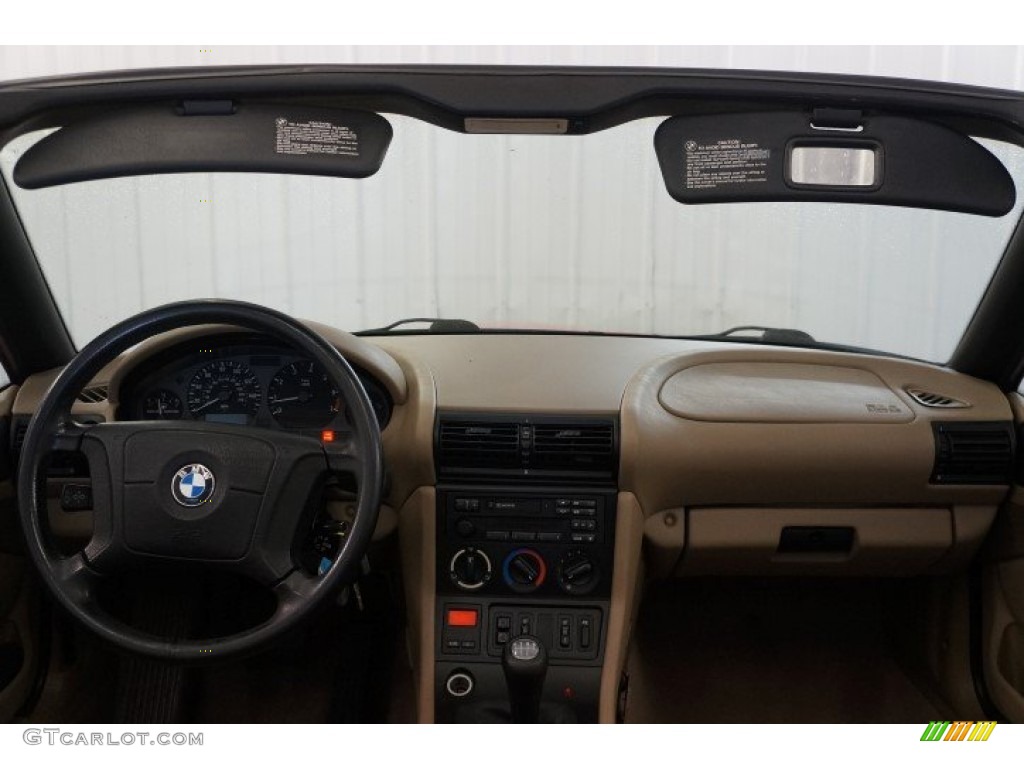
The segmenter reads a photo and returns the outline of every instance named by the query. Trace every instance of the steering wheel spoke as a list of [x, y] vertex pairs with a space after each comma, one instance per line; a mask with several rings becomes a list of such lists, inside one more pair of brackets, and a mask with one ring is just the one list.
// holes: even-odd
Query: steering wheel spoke
[[277, 615], [284, 615], [301, 609], [316, 592], [319, 585], [320, 579], [308, 575], [298, 570], [294, 570], [271, 588], [277, 601]]
[[90, 424], [82, 424], [68, 420], [61, 423], [52, 435], [50, 450], [54, 452], [76, 452], [80, 450], [83, 437], [96, 425]]
[[358, 477], [361, 473], [362, 466], [364, 459], [360, 454], [359, 445], [352, 437], [339, 441], [325, 443], [324, 450], [330, 472], [337, 474], [346, 474]]
[[83, 554], [80, 552], [54, 561], [53, 574], [55, 581], [60, 585], [64, 592], [75, 605], [84, 608], [90, 606], [94, 601], [97, 588], [103, 580], [103, 576], [92, 567]]

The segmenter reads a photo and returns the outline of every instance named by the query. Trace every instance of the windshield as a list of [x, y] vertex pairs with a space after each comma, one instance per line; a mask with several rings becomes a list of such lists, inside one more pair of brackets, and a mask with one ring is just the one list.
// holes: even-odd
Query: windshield
[[[465, 318], [486, 329], [534, 329], [676, 336], [714, 334], [735, 326], [753, 325], [800, 329], [822, 342], [870, 348], [936, 361], [947, 360], [979, 301], [1021, 211], [1020, 195], [1012, 213], [1000, 218], [879, 206], [808, 203], [757, 203], [686, 206], [671, 200], [663, 185], [652, 143], [660, 118], [640, 120], [588, 136], [463, 135], [403, 116], [387, 115], [395, 135], [380, 172], [362, 180], [252, 174], [184, 174], [86, 182], [42, 190], [20, 190], [10, 178], [15, 162], [45, 131], [19, 137], [0, 153], [3, 173], [60, 309], [79, 347], [120, 319], [167, 301], [209, 297], [244, 299], [348, 330], [380, 327], [406, 317]], [[983, 141], [1007, 166], [1021, 189], [1024, 151], [1014, 145]]]

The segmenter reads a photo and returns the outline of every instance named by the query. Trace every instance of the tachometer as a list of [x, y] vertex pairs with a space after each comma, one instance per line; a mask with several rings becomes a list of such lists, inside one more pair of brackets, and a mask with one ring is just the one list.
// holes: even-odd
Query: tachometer
[[328, 424], [340, 410], [340, 395], [330, 380], [326, 371], [315, 361], [303, 360], [287, 365], [279, 371], [270, 382], [268, 394], [268, 407], [278, 423], [287, 428], [317, 428]]
[[193, 417], [210, 421], [245, 424], [256, 415], [262, 400], [261, 388], [258, 380], [250, 368], [241, 362], [223, 360], [209, 363], [194, 374], [187, 391], [187, 405]]
[[143, 402], [143, 418], [151, 420], [171, 420], [180, 419], [183, 414], [183, 406], [180, 398], [171, 391], [164, 389], [158, 389], [148, 394]]

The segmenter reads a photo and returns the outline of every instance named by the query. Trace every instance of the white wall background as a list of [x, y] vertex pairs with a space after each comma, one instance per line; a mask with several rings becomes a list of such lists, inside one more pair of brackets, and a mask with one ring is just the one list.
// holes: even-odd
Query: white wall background
[[1024, 46], [540, 46], [211, 46], [201, 48], [193, 46], [0, 46], [0, 79], [6, 80], [78, 72], [147, 67], [300, 63], [421, 63], [661, 66], [768, 69], [863, 74], [940, 80], [1024, 90]]
[[[525, 316], [544, 324], [659, 333], [711, 332], [746, 322], [804, 328], [822, 339], [877, 347], [938, 360], [948, 355], [987, 280], [1011, 223], [958, 215], [853, 206], [796, 215], [776, 206], [682, 207], [667, 198], [656, 170], [650, 140], [656, 120], [638, 130], [618, 129], [550, 149], [528, 137], [464, 137], [398, 120], [395, 142], [379, 175], [365, 182], [286, 178], [255, 184], [245, 177], [179, 176], [146, 183], [128, 180], [31, 193], [16, 191], [18, 204], [77, 340], [83, 342], [115, 320], [162, 301], [201, 295], [239, 296], [354, 330], [414, 314], [470, 317], [484, 324], [520, 324]], [[9, 80], [65, 73], [143, 67], [270, 63], [476, 63], [722, 67], [875, 74], [1024, 89], [1024, 46], [988, 47], [780, 46], [776, 47], [534, 46], [498, 47], [66, 47], [0, 47], [0, 79]], [[1016, 175], [1024, 177], [1021, 152], [1005, 155]], [[6, 173], [21, 150], [14, 146], [3, 153]], [[597, 273], [605, 274], [603, 286], [588, 285]]]

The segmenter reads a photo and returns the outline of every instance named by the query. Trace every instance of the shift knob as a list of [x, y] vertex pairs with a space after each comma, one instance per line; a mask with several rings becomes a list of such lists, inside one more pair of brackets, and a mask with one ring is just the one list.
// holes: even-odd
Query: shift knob
[[548, 665], [547, 653], [542, 642], [535, 637], [527, 635], [512, 637], [505, 645], [502, 660], [502, 665], [507, 685], [513, 723], [538, 723], [543, 685]]

